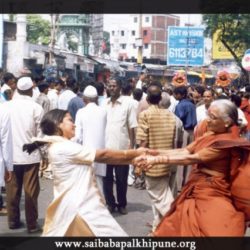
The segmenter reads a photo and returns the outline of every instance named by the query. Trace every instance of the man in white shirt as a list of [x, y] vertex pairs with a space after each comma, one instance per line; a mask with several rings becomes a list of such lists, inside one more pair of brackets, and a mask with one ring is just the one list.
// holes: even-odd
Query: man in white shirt
[[[110, 79], [108, 85], [108, 89], [110, 96], [107, 100], [105, 107], [107, 111], [107, 115], [106, 138], [105, 142], [106, 144], [106, 148], [113, 149], [121, 150], [125, 150], [130, 148], [134, 148], [135, 142], [135, 129], [137, 126], [136, 113], [133, 104], [125, 97], [120, 95], [122, 82], [121, 79], [116, 77]], [[126, 208], [127, 202], [126, 193], [127, 195], [127, 184], [128, 178], [129, 166], [127, 165], [120, 167], [113, 165], [107, 165], [107, 170], [106, 177], [104, 177], [104, 191], [106, 202], [111, 213], [114, 212], [116, 207], [118, 207], [118, 211], [122, 214], [126, 214], [127, 212]], [[115, 172], [116, 179], [117, 201], [118, 204], [116, 204], [115, 199], [113, 192], [113, 169]]]
[[[5, 186], [5, 181], [8, 182], [11, 180], [13, 168], [13, 164], [12, 160], [13, 156], [13, 149], [12, 136], [11, 125], [10, 116], [8, 112], [4, 107], [6, 105], [0, 104], [0, 188], [4, 186]], [[3, 199], [0, 193], [0, 214], [2, 215], [6, 215], [7, 213], [6, 209], [3, 206]]]
[[59, 96], [58, 92], [55, 87], [56, 79], [52, 77], [51, 77], [46, 80], [49, 85], [49, 88], [47, 96], [50, 102], [50, 108], [51, 110], [54, 109], [58, 108], [58, 100]]
[[76, 95], [73, 91], [74, 87], [75, 87], [76, 81], [74, 78], [67, 78], [66, 83], [66, 89], [59, 95], [58, 102], [58, 108], [60, 109], [67, 110], [68, 108], [69, 103], [72, 98], [76, 97]]
[[197, 107], [196, 110], [197, 124], [199, 123], [208, 117], [207, 113], [208, 111], [208, 109], [210, 105], [214, 98], [213, 93], [213, 91], [211, 90], [205, 90], [203, 94], [203, 98], [204, 104]]
[[38, 76], [33, 78], [32, 77], [33, 83], [33, 90], [32, 99], [35, 101], [37, 101], [38, 96], [39, 98], [40, 92], [38, 88], [38, 85], [45, 79], [44, 76]]
[[40, 92], [39, 96], [37, 97], [36, 102], [41, 105], [44, 111], [44, 113], [46, 113], [50, 111], [51, 110], [50, 101], [47, 95], [48, 94], [49, 86], [47, 82], [40, 82], [38, 86], [37, 86]]
[[[85, 107], [80, 109], [77, 111], [75, 123], [76, 127], [75, 134], [76, 132], [76, 138], [77, 142], [85, 146], [90, 147], [94, 149], [101, 149], [105, 148], [105, 133], [107, 117], [105, 109], [101, 107], [97, 106], [98, 97], [96, 88], [92, 86], [87, 86], [83, 93], [83, 98], [86, 105]], [[103, 195], [103, 178], [106, 174], [106, 164], [94, 162], [94, 169], [96, 177], [97, 185]]]
[[37, 201], [40, 189], [38, 175], [40, 160], [40, 155], [37, 150], [30, 155], [22, 150], [24, 143], [30, 143], [32, 137], [41, 136], [40, 124], [43, 114], [43, 108], [32, 99], [32, 91], [33, 83], [30, 77], [21, 77], [17, 83], [17, 88], [18, 94], [9, 102], [5, 104], [10, 112], [13, 140], [13, 179], [6, 185], [7, 197], [8, 223], [10, 229], [19, 229], [21, 225], [20, 218], [20, 208], [19, 208], [22, 190], [22, 186], [24, 187], [25, 199], [25, 211], [27, 228], [29, 233], [37, 232], [39, 228], [37, 224], [38, 212], [38, 206]]
[[107, 97], [106, 96], [104, 84], [101, 82], [96, 82], [95, 85], [94, 85], [97, 90], [98, 96], [98, 105], [101, 106], [104, 104]]
[[146, 80], [147, 76], [146, 72], [141, 72], [140, 75], [138, 82], [137, 80], [136, 88], [142, 89], [142, 87], [147, 83], [143, 82]]

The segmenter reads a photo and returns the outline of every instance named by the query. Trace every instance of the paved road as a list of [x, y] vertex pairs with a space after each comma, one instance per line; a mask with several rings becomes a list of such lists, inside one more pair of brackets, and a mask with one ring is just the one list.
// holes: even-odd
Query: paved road
[[[152, 221], [152, 211], [149, 199], [147, 194], [145, 190], [139, 190], [129, 186], [128, 191], [128, 206], [127, 204], [128, 214], [126, 215], [121, 215], [118, 213], [114, 213], [114, 217], [126, 232], [131, 236], [146, 236], [151, 229], [145, 224]], [[45, 214], [46, 209], [48, 205], [52, 199], [52, 181], [42, 178], [40, 180], [41, 191], [40, 192], [38, 205], [39, 207], [39, 215], [38, 224], [43, 225]], [[8, 229], [6, 216], [0, 216], [0, 236], [30, 236], [27, 232], [26, 227], [21, 228], [16, 230], [12, 230]], [[24, 209], [24, 200], [22, 196], [21, 205], [21, 220], [25, 222]], [[31, 234], [37, 236], [41, 234]]]
[[[126, 215], [121, 215], [117, 213], [113, 214], [115, 218], [125, 231], [131, 236], [146, 236], [151, 229], [145, 224], [152, 222], [152, 212], [149, 199], [147, 194], [145, 190], [139, 190], [129, 186], [128, 191], [128, 204], [127, 208], [129, 213]], [[48, 205], [52, 199], [52, 180], [40, 179], [41, 189], [39, 199], [39, 219], [38, 221], [40, 225], [43, 225], [45, 212]], [[0, 236], [30, 236], [27, 232], [26, 228], [24, 227], [17, 230], [9, 230], [7, 224], [7, 220], [6, 216], [0, 216]], [[24, 222], [24, 198], [21, 201], [21, 217]], [[245, 235], [250, 236], [250, 228]], [[33, 234], [33, 236], [38, 236], [41, 234]]]

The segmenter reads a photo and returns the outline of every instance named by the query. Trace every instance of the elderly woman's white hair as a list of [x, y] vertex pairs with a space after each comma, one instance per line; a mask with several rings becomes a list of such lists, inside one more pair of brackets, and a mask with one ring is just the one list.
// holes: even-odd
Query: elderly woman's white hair
[[222, 100], [216, 100], [211, 103], [210, 108], [214, 107], [218, 108], [220, 115], [221, 119], [225, 122], [230, 122], [230, 124], [228, 125], [232, 126], [236, 124], [237, 126], [238, 124], [238, 113], [237, 108], [235, 104], [228, 100], [220, 99]]

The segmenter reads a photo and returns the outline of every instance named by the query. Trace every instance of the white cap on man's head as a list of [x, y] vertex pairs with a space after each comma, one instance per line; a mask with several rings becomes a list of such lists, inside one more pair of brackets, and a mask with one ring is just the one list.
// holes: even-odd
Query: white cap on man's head
[[33, 83], [30, 77], [23, 77], [19, 79], [17, 83], [17, 89], [22, 90], [20, 91], [24, 91], [32, 88], [33, 87]]
[[98, 96], [96, 88], [92, 86], [87, 86], [84, 91], [83, 94], [83, 96], [90, 98], [94, 98]]

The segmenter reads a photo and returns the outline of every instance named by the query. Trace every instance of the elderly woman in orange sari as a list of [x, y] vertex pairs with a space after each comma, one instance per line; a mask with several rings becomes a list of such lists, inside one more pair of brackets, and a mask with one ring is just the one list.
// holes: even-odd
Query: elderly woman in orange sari
[[245, 221], [250, 219], [250, 207], [249, 202], [250, 194], [248, 185], [250, 176], [250, 167], [247, 163], [249, 154], [250, 143], [243, 139], [235, 138], [230, 131], [230, 128], [237, 123], [238, 118], [237, 109], [234, 104], [227, 100], [217, 100], [212, 103], [208, 111], [209, 118], [207, 120], [209, 132], [184, 148], [180, 149], [168, 150], [159, 151], [157, 156], [141, 156], [136, 159], [134, 164], [140, 166], [144, 165], [149, 168], [153, 165], [161, 163], [186, 165], [193, 164], [194, 166], [188, 181], [182, 190], [180, 194], [172, 204], [170, 209], [152, 234], [155, 236], [243, 236], [245, 233]]

